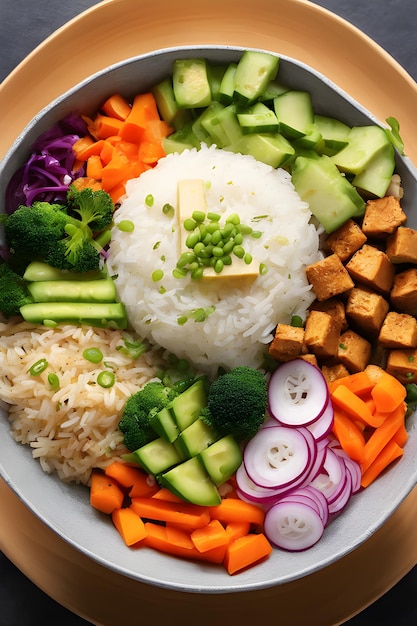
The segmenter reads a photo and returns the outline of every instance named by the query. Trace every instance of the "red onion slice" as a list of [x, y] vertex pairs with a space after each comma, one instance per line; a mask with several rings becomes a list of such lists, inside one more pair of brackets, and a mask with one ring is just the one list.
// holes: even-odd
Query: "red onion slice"
[[269, 411], [271, 415], [281, 423], [288, 426], [305, 426], [312, 423], [320, 417], [329, 402], [329, 392], [327, 384], [320, 370], [313, 365], [302, 359], [294, 359], [279, 366], [272, 375], [269, 382], [268, 391]]
[[265, 488], [255, 484], [249, 477], [243, 464], [241, 464], [236, 473], [235, 476], [238, 494], [243, 499], [253, 503], [265, 505], [271, 504], [275, 502], [281, 493], [281, 490], [276, 490], [269, 488]]
[[266, 512], [264, 524], [264, 530], [267, 537], [271, 543], [280, 548], [292, 551], [300, 551], [305, 550], [313, 546], [321, 537], [324, 531], [324, 525], [318, 512], [310, 506], [297, 502], [286, 502], [285, 500], [277, 503]]
[[294, 486], [307, 477], [315, 461], [316, 451], [315, 441], [310, 432], [303, 433], [306, 429], [298, 429], [281, 426], [261, 428], [256, 435], [251, 439], [244, 449], [243, 460], [246, 471], [251, 480], [257, 485], [267, 488], [281, 488]]
[[340, 512], [346, 505], [350, 498], [352, 494], [352, 480], [350, 472], [346, 471], [343, 488], [339, 493], [338, 497], [331, 502], [329, 502], [329, 510], [330, 514], [335, 514]]
[[321, 440], [327, 437], [331, 431], [333, 426], [334, 418], [334, 412], [332, 403], [329, 401], [326, 407], [323, 412], [318, 419], [311, 423], [306, 426], [314, 436], [317, 441]]
[[311, 485], [322, 491], [329, 503], [338, 497], [340, 492], [343, 488], [345, 479], [345, 475], [347, 471], [343, 460], [328, 447], [326, 450], [326, 455], [323, 466], [323, 471], [315, 478], [311, 481]]

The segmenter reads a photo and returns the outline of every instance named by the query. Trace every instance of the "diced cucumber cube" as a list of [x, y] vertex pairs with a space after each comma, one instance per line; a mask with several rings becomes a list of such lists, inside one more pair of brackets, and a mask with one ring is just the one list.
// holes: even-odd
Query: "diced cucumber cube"
[[292, 90], [284, 93], [274, 99], [274, 108], [280, 127], [280, 133], [292, 140], [307, 134], [312, 127], [314, 120], [314, 114], [310, 94], [305, 91]]
[[204, 506], [215, 506], [221, 503], [221, 498], [216, 486], [207, 473], [197, 456], [196, 456], [163, 473], [159, 478], [160, 484], [166, 487], [175, 494], [185, 500], [194, 504]]
[[260, 51], [246, 50], [243, 53], [237, 65], [234, 80], [234, 91], [233, 96], [235, 100], [244, 104], [250, 104], [255, 102], [262, 94], [271, 81], [275, 79], [278, 71], [279, 63], [279, 57], [271, 54]]
[[158, 438], [141, 447], [134, 452], [137, 462], [148, 472], [153, 475], [157, 475], [182, 462], [183, 458], [172, 443], [163, 438]]
[[231, 434], [220, 439], [205, 449], [200, 452], [199, 457], [203, 464], [208, 474], [215, 484], [219, 486], [228, 480], [238, 469], [242, 462], [242, 452], [240, 446]]
[[205, 59], [178, 59], [174, 61], [173, 72], [173, 87], [176, 104], [181, 108], [198, 108], [208, 106], [212, 100], [210, 85], [208, 78], [207, 67], [207, 63]]

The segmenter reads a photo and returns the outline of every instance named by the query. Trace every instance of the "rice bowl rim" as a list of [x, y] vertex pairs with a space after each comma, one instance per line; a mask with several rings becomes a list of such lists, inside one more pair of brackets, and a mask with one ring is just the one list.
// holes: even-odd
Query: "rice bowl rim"
[[[87, 490], [65, 485], [58, 479], [44, 473], [32, 458], [29, 449], [12, 441], [8, 430], [6, 417], [0, 421], [0, 474], [6, 483], [38, 518], [71, 545], [102, 565], [124, 575], [153, 585], [176, 590], [200, 593], [225, 593], [265, 588], [295, 580], [308, 575], [338, 560], [356, 548], [375, 532], [398, 507], [417, 483], [417, 423], [415, 412], [410, 419], [410, 435], [404, 458], [374, 485], [366, 490], [366, 506], [368, 514], [363, 521], [362, 494], [354, 497], [349, 508], [339, 519], [334, 520], [317, 546], [302, 554], [287, 554], [275, 551], [268, 561], [235, 577], [231, 577], [217, 569], [206, 569], [202, 564], [173, 560], [167, 556], [143, 551], [140, 561], [137, 552], [123, 547], [113, 529], [89, 507]], [[231, 60], [238, 57], [246, 47], [213, 45], [165, 48], [116, 63], [86, 79], [57, 98], [36, 115], [17, 138], [3, 160], [0, 170], [0, 181], [8, 181], [10, 176], [28, 155], [29, 151], [25, 146], [31, 144], [38, 135], [75, 108], [79, 93], [90, 102], [92, 111], [102, 99], [105, 91], [108, 95], [116, 89], [115, 81], [106, 91], [109, 75], [116, 73], [121, 85], [135, 65], [144, 63], [148, 68], [150, 85], [156, 83], [155, 68], [176, 58], [199, 55], [212, 60]], [[309, 90], [315, 85], [319, 93], [330, 98], [330, 105], [335, 107], [333, 116], [342, 116], [336, 102], [346, 114], [351, 124], [366, 123], [381, 123], [373, 115], [324, 76], [304, 63], [287, 56], [272, 53], [280, 58], [280, 69], [306, 79], [302, 84]], [[396, 154], [397, 165], [407, 191], [405, 208], [417, 203], [417, 171], [408, 158]], [[384, 493], [390, 494], [390, 507], [386, 510]], [[136, 87], [130, 93], [144, 91], [148, 86]], [[169, 563], [175, 564], [174, 575], [170, 575]], [[87, 513], [87, 523], [81, 521]], [[51, 506], [51, 502], [57, 502], [59, 506]]]

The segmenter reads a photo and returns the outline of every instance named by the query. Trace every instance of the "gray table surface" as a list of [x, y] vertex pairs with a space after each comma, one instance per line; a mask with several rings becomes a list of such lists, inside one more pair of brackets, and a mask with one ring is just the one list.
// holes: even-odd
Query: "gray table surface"
[[[332, 11], [361, 29], [387, 51], [417, 80], [417, 0], [316, 0], [316, 4]], [[33, 0], [0, 0], [0, 81], [4, 79], [20, 61], [50, 34], [73, 17], [95, 4], [97, 0]], [[4, 555], [0, 553], [0, 626], [38, 626], [49, 623], [61, 626], [79, 626], [89, 623], [62, 607], [40, 590], [19, 571]], [[411, 626], [417, 624], [417, 566], [402, 581], [370, 607], [348, 622], [346, 626]], [[289, 626], [308, 626], [293, 624]]]

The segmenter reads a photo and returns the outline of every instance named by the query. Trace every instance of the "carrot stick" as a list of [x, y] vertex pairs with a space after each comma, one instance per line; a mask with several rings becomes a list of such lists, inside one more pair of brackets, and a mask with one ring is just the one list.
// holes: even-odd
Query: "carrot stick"
[[354, 373], [347, 376], [344, 376], [329, 383], [329, 389], [331, 393], [340, 385], [347, 387], [355, 394], [361, 397], [366, 396], [370, 393], [374, 385], [367, 373], [364, 371], [359, 371], [361, 372]]
[[406, 388], [400, 381], [390, 374], [384, 371], [383, 373], [373, 388], [371, 394], [375, 402], [376, 409], [382, 412], [388, 412], [393, 411], [402, 404], [406, 396]]
[[392, 438], [400, 447], [404, 446], [408, 439], [408, 433], [405, 426], [405, 423], [403, 422]]
[[224, 564], [229, 574], [231, 575], [268, 557], [272, 551], [272, 547], [263, 533], [258, 534], [249, 534], [239, 538], [227, 546]]
[[374, 418], [366, 402], [359, 397], [350, 389], [344, 385], [337, 385], [331, 394], [331, 399], [334, 405], [344, 410], [349, 416], [355, 420], [363, 421], [366, 424], [370, 426], [376, 427], [380, 425], [380, 420]]
[[153, 494], [152, 498], [173, 502], [181, 503], [185, 502], [180, 497], [176, 495], [168, 489], [164, 487], [160, 488]]
[[123, 121], [119, 119], [103, 115], [102, 116], [99, 112], [94, 119], [94, 128], [92, 134], [97, 139], [105, 139], [108, 137], [118, 134], [123, 125]]
[[127, 118], [130, 112], [131, 108], [129, 104], [126, 99], [122, 96], [117, 93], [109, 97], [103, 104], [101, 108], [104, 113], [109, 116], [123, 121]]
[[365, 444], [365, 439], [363, 434], [361, 431], [349, 417], [345, 411], [335, 406], [334, 409], [334, 420], [332, 430], [344, 451], [354, 460], [359, 461], [362, 457]]
[[112, 519], [114, 524], [127, 546], [131, 546], [143, 540], [147, 535], [144, 523], [140, 517], [129, 507], [116, 509], [112, 512]]
[[191, 539], [196, 548], [201, 552], [207, 552], [207, 551], [215, 548], [224, 547], [229, 543], [229, 538], [223, 525], [218, 520], [213, 519], [205, 526], [194, 530], [191, 534]]
[[189, 559], [202, 560], [220, 564], [222, 563], [225, 555], [226, 547], [224, 546], [201, 553], [194, 545], [189, 534], [185, 531], [174, 526], [169, 525], [165, 526], [151, 522], [145, 522], [145, 527], [147, 534], [142, 543], [147, 546], [162, 552]]
[[250, 530], [250, 524], [247, 522], [229, 522], [225, 528], [226, 533], [229, 539], [229, 543], [240, 537], [242, 537], [248, 534]]
[[191, 529], [199, 528], [206, 525], [210, 520], [210, 513], [207, 507], [202, 507], [184, 502], [180, 503], [160, 500], [150, 497], [148, 498], [132, 498], [132, 507], [135, 512], [143, 518], [159, 521], [181, 524], [182, 528], [186, 526]]
[[367, 470], [362, 474], [361, 485], [364, 488], [369, 486], [382, 472], [385, 469], [395, 460], [403, 455], [403, 449], [392, 439], [381, 451], [374, 460]]
[[101, 151], [100, 152], [100, 156], [103, 164], [106, 165], [110, 162], [113, 157], [115, 149], [114, 144], [112, 143], [107, 139], [108, 140], [103, 140], [102, 145]]
[[404, 403], [400, 406], [387, 417], [382, 425], [374, 431], [364, 446], [362, 457], [360, 461], [363, 475], [364, 474], [383, 449], [389, 442], [404, 422], [406, 408]]
[[118, 485], [116, 480], [100, 472], [93, 472], [90, 487], [90, 505], [103, 513], [110, 514], [116, 509], [122, 506], [124, 498], [124, 494]]
[[262, 525], [264, 520], [265, 514], [261, 508], [255, 505], [236, 498], [225, 498], [219, 505], [210, 507], [209, 508], [210, 515], [212, 519], [216, 519], [223, 523], [238, 522], [246, 522], [258, 526]]
[[145, 497], [153, 495], [159, 488], [158, 484], [149, 482], [149, 476], [139, 468], [133, 467], [125, 463], [115, 460], [105, 470], [106, 475], [115, 479], [119, 485], [129, 491], [129, 497]]
[[100, 155], [104, 142], [104, 140], [95, 141], [88, 135], [81, 138], [74, 143], [73, 148], [74, 153], [75, 151], [76, 158], [82, 161], [86, 161], [91, 155]]

